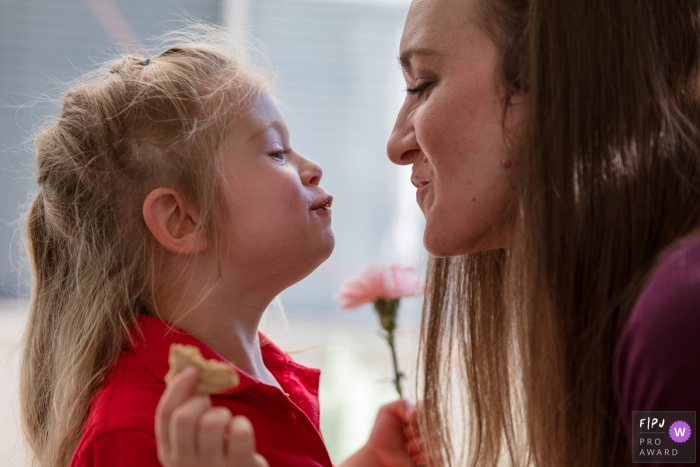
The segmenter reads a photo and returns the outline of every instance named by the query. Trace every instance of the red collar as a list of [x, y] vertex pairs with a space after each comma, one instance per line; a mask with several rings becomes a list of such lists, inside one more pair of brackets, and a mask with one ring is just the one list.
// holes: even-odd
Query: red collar
[[[168, 359], [170, 345], [175, 343], [192, 345], [198, 347], [205, 359], [213, 359], [230, 363], [223, 357], [197, 339], [186, 332], [157, 318], [143, 315], [138, 318], [137, 324], [131, 330], [131, 340], [127, 340], [127, 344], [159, 381], [164, 382], [164, 377], [169, 368]], [[297, 364], [263, 335], [259, 333], [263, 361], [267, 367], [286, 391], [285, 384], [289, 379], [288, 371], [294, 373], [297, 377], [307, 381], [309, 376], [317, 380], [318, 376], [318, 370], [310, 369]], [[237, 387], [221, 393], [220, 395], [230, 395], [259, 384], [265, 384], [239, 370], [240, 383]]]

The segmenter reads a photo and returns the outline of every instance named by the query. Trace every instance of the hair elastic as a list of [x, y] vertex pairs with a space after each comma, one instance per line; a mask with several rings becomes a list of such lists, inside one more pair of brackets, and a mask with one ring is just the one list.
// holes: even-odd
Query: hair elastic
[[148, 59], [144, 59], [141, 64], [143, 65], [141, 66], [147, 66], [149, 64], [150, 60], [150, 58], [146, 58]]

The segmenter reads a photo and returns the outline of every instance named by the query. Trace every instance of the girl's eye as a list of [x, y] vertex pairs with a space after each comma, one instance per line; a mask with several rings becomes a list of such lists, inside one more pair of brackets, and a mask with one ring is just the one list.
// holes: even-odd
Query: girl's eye
[[406, 92], [409, 94], [413, 95], [417, 95], [418, 97], [422, 97], [432, 84], [432, 82], [428, 81], [423, 83], [422, 83], [412, 88], [406, 88]]
[[270, 156], [277, 161], [282, 162], [286, 161], [286, 155], [288, 154], [289, 150], [279, 150], [281, 151], [277, 151], [269, 153]]

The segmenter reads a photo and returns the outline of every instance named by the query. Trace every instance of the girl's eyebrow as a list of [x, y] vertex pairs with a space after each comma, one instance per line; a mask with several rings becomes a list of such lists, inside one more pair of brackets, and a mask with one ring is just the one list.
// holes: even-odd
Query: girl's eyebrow
[[266, 132], [267, 130], [272, 129], [276, 130], [280, 135], [284, 136], [288, 136], [289, 131], [286, 125], [283, 121], [274, 119], [276, 120], [268, 120], [263, 122], [258, 131], [255, 131], [251, 136], [249, 140], [252, 140]]

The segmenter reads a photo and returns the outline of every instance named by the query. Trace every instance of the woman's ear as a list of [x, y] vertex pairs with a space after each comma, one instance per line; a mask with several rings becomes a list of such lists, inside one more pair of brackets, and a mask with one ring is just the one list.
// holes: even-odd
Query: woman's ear
[[199, 216], [176, 190], [161, 187], [155, 189], [148, 194], [143, 204], [143, 216], [147, 226], [154, 237], [163, 247], [175, 254], [188, 255], [200, 253], [207, 249], [207, 239], [204, 230], [200, 224]]

